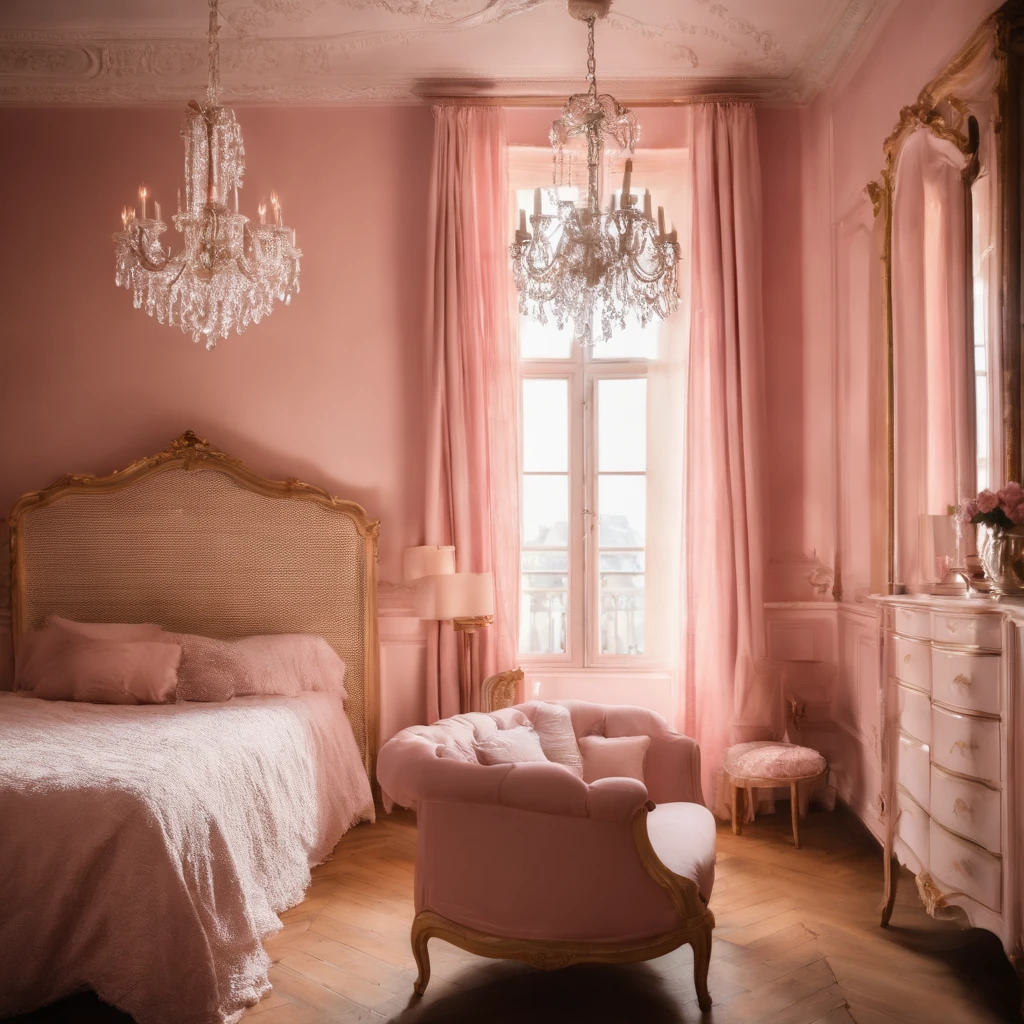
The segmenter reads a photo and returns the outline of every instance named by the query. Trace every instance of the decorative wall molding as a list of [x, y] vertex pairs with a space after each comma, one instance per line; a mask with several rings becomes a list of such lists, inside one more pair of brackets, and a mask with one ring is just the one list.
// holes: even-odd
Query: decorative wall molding
[[378, 583], [378, 617], [400, 617], [415, 618], [414, 609], [414, 588], [405, 585], [383, 580]]
[[[225, 0], [222, 66], [226, 102], [321, 103], [418, 103], [424, 93], [478, 96], [563, 96], [582, 87], [582, 54], [567, 51], [547, 58], [530, 53], [525, 62], [537, 73], [524, 78], [522, 47], [508, 46], [474, 49], [471, 61], [452, 57], [452, 39], [465, 54], [474, 31], [529, 17], [530, 32], [558, 31], [564, 12], [564, 0]], [[832, 80], [860, 38], [893, 0], [821, 0], [821, 7], [807, 9], [829, 25], [822, 39], [806, 39], [799, 0], [790, 0], [788, 39], [764, 26], [761, 9], [751, 0], [694, 0], [687, 17], [660, 23], [635, 4], [609, 14], [603, 54], [617, 72], [601, 74], [601, 85], [622, 99], [677, 100], [691, 96], [731, 97], [776, 103], [806, 103]], [[139, 29], [138, 22], [71, 31], [52, 26], [0, 31], [0, 102], [66, 104], [187, 101], [205, 86], [206, 52], [201, 23], [194, 29]], [[170, 24], [182, 24], [181, 9], [170, 0], [159, 0]]]
[[783, 554], [771, 558], [768, 567], [771, 595], [779, 600], [792, 601], [806, 600], [828, 602], [833, 601], [834, 569], [822, 561], [814, 548], [810, 554]]

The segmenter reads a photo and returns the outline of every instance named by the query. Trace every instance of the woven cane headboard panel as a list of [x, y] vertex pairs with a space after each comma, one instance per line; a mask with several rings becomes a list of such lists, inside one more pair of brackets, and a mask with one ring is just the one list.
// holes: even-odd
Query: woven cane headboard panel
[[67, 476], [46, 490], [22, 497], [10, 513], [14, 644], [22, 632], [40, 627], [51, 613], [83, 621], [156, 622], [171, 630], [231, 639], [247, 635], [292, 632], [322, 634], [346, 662], [347, 711], [371, 780], [377, 727], [376, 588], [378, 522], [369, 520], [362, 507], [295, 480], [280, 482], [263, 479], [189, 431], [162, 452], [107, 477]]

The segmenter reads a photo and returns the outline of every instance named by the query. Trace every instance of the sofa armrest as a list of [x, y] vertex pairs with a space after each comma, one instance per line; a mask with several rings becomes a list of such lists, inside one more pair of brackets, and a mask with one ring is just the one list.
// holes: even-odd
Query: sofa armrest
[[700, 748], [696, 741], [689, 737], [669, 731], [652, 736], [646, 764], [646, 781], [650, 799], [656, 803], [685, 802], [704, 804], [701, 775]]
[[631, 822], [639, 811], [647, 806], [649, 801], [648, 790], [645, 784], [633, 778], [613, 777], [601, 779], [589, 784], [586, 807], [588, 816], [595, 820], [618, 823]]

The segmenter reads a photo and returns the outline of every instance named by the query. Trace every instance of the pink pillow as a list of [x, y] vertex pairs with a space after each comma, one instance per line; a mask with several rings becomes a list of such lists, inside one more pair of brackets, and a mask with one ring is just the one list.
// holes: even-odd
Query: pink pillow
[[87, 640], [114, 642], [139, 641], [157, 641], [172, 642], [171, 636], [163, 632], [159, 625], [149, 624], [85, 623], [50, 615], [43, 629], [26, 633], [19, 637], [15, 668], [14, 690], [33, 690], [41, 673], [54, 658], [59, 658], [64, 647]]
[[477, 757], [481, 764], [490, 765], [527, 762], [544, 762], [548, 760], [545, 755], [538, 735], [531, 726], [525, 725], [506, 729], [499, 729], [476, 741], [475, 746]]
[[162, 703], [172, 699], [177, 685], [177, 670], [182, 648], [174, 644], [144, 641], [113, 642], [83, 639], [65, 644], [54, 650], [54, 655], [39, 663], [39, 674], [33, 689], [33, 696], [46, 700], [60, 700], [123, 704]]
[[543, 701], [534, 708], [532, 725], [538, 736], [544, 753], [548, 760], [566, 766], [579, 777], [583, 778], [583, 764], [579, 746], [573, 728], [570, 713], [565, 706]]
[[232, 642], [191, 634], [170, 634], [180, 646], [182, 652], [178, 670], [177, 700], [182, 701], [209, 702], [230, 700], [240, 688], [244, 693], [246, 686], [245, 666], [235, 652], [235, 646]]
[[233, 696], [256, 695], [277, 695], [294, 696], [307, 691], [334, 692], [345, 698], [345, 664], [326, 640], [318, 635], [296, 634], [260, 635], [229, 641], [188, 634], [168, 634], [183, 650], [179, 674], [178, 699], [184, 701], [226, 701]]
[[231, 645], [243, 668], [243, 678], [235, 690], [236, 695], [276, 694], [291, 696], [307, 691], [333, 692], [347, 698], [344, 684], [346, 667], [344, 662], [323, 637], [317, 635], [297, 634], [253, 635], [236, 641]]
[[650, 736], [607, 737], [601, 736], [582, 736], [578, 741], [583, 763], [583, 780], [588, 784], [603, 778], [618, 777], [632, 778], [645, 782], [644, 771], [647, 751], [650, 745]]

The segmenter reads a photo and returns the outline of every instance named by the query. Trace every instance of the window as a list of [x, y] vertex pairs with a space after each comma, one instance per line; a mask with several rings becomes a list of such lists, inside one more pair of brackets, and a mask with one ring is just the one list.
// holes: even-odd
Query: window
[[[609, 341], [586, 351], [573, 340], [571, 324], [561, 331], [516, 314], [519, 336], [521, 383], [521, 536], [520, 654], [581, 667], [618, 662], [639, 664], [651, 655], [648, 571], [648, 380], [652, 361], [658, 354], [661, 324], [632, 325]], [[546, 189], [543, 194], [546, 213], [556, 199], [576, 198], [576, 189]], [[529, 208], [533, 201], [531, 189], [514, 191], [515, 208]]]

